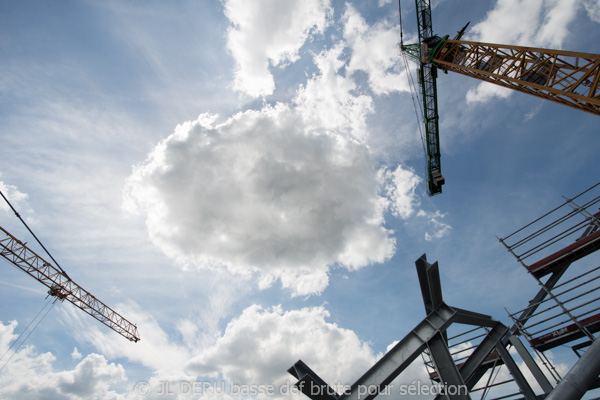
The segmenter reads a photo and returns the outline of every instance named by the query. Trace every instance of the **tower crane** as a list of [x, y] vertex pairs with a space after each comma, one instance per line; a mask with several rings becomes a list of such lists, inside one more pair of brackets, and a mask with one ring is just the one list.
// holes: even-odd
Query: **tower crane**
[[[405, 45], [401, 34], [400, 48], [404, 56], [418, 63], [418, 79], [421, 89], [425, 135], [427, 170], [427, 189], [430, 196], [441, 193], [445, 180], [441, 173], [437, 94], [436, 82], [439, 69], [446, 73], [450, 71], [526, 93], [594, 114], [600, 115], [600, 55], [594, 54], [518, 46], [484, 43], [460, 40], [468, 24], [451, 40], [448, 35], [441, 37], [433, 33], [430, 0], [415, 0], [417, 19], [419, 43]], [[400, 24], [402, 25], [401, 0], [399, 0]]]
[[135, 342], [140, 340], [136, 326], [73, 281], [60, 266], [39, 240], [3, 193], [0, 190], [0, 195], [18, 218], [56, 264], [56, 267], [41, 257], [2, 227], [0, 225], [0, 255], [9, 262], [28, 274], [48, 288], [48, 295], [62, 301], [66, 300], [129, 340]]

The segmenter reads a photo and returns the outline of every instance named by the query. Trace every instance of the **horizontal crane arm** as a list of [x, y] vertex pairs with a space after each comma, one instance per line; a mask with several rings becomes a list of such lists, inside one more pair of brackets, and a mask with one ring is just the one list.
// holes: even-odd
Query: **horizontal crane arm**
[[49, 294], [56, 297], [62, 301], [66, 300], [90, 315], [110, 328], [131, 341], [136, 342], [140, 339], [137, 331], [137, 327], [111, 308], [97, 299], [70, 279], [64, 274], [34, 252], [0, 226], [0, 255], [7, 260], [49, 288]]
[[433, 63], [444, 70], [451, 71], [496, 84], [595, 114], [600, 116], [600, 55], [567, 51], [456, 40], [447, 40], [437, 53], [433, 57]]

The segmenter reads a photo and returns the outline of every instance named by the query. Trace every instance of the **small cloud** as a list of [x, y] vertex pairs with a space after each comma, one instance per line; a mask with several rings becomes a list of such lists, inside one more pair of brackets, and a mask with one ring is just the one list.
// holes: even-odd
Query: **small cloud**
[[79, 360], [83, 357], [81, 353], [80, 353], [76, 347], [74, 347], [74, 349], [72, 353], [71, 354], [71, 358], [74, 360]]
[[510, 89], [487, 82], [481, 82], [475, 89], [471, 89], [467, 92], [466, 99], [468, 104], [472, 103], [485, 102], [489, 101], [493, 98], [500, 98], [504, 99], [509, 97], [513, 93]]
[[529, 112], [524, 116], [524, 122], [526, 122], [530, 120], [540, 111], [542, 104], [539, 104], [538, 106]]
[[452, 227], [448, 224], [441, 221], [446, 215], [441, 213], [437, 210], [433, 213], [420, 210], [417, 215], [417, 216], [426, 218], [430, 224], [434, 227], [434, 231], [432, 234], [425, 232], [425, 240], [431, 241], [435, 239], [440, 239], [448, 234]]
[[394, 171], [386, 170], [384, 174], [385, 183], [383, 187], [390, 202], [390, 209], [393, 215], [402, 219], [406, 219], [413, 215], [420, 203], [418, 197], [415, 192], [421, 181], [420, 177], [414, 173], [413, 169], [405, 169], [399, 166]]
[[[0, 190], [4, 195], [11, 203], [17, 210], [17, 211], [27, 209], [29, 214], [33, 213], [27, 203], [28, 195], [22, 192], [15, 186], [7, 184], [0, 180]], [[9, 206], [4, 199], [0, 199], [0, 210], [8, 212], [12, 212]], [[2, 175], [0, 172], [0, 178]]]

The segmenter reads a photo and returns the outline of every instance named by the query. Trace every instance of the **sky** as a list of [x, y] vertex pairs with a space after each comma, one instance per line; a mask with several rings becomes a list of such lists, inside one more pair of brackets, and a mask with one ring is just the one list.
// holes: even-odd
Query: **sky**
[[[241, 398], [229, 390], [236, 385], [289, 385], [295, 382], [286, 370], [300, 358], [328, 382], [349, 385], [425, 317], [414, 263], [422, 254], [439, 263], [445, 303], [488, 314], [510, 325], [506, 310], [519, 311], [537, 291], [536, 284], [496, 240], [598, 181], [598, 116], [456, 75], [439, 74], [438, 84], [442, 173], [447, 181], [440, 196], [426, 196], [424, 155], [408, 81], [417, 64], [406, 68], [397, 46], [401, 36], [397, 1], [281, 0], [64, 1], [0, 1], [0, 188], [73, 280], [137, 325], [141, 340], [133, 344], [73, 306], [57, 302], [22, 345], [10, 347], [47, 302], [44, 286], [5, 261], [0, 284], [0, 392], [0, 398], [46, 399]], [[438, 34], [451, 36], [471, 20], [465, 39], [599, 53], [600, 3], [596, 0], [439, 0], [433, 2], [433, 29]], [[36, 244], [5, 204], [0, 204], [0, 225], [37, 250]], [[416, 40], [415, 3], [402, 0], [404, 41]], [[420, 359], [402, 375], [403, 382], [428, 381]], [[556, 363], [563, 372], [572, 361], [556, 353]], [[282, 398], [287, 396], [260, 393], [253, 398]]]

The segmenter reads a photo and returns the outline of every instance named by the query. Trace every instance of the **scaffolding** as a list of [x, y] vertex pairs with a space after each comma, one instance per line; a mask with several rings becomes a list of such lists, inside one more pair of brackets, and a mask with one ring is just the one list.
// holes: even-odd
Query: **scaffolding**
[[[571, 348], [579, 360], [596, 340], [600, 327], [600, 261], [596, 252], [600, 247], [600, 182], [572, 198], [565, 198], [563, 203], [509, 235], [498, 239], [535, 280], [540, 288], [536, 296], [531, 299], [527, 307], [508, 314], [514, 323], [514, 331], [525, 338], [557, 384], [563, 380], [544, 352], [566, 345]], [[595, 380], [586, 390], [600, 387], [600, 381]]]

